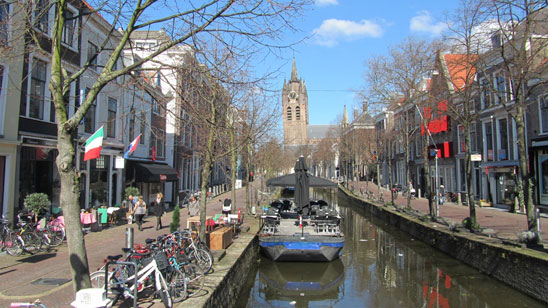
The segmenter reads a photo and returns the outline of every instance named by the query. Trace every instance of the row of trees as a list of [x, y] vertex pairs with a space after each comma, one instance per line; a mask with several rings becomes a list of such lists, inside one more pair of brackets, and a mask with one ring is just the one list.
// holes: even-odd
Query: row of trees
[[[430, 110], [431, 114], [442, 112], [450, 115], [452, 119], [462, 126], [465, 146], [465, 167], [467, 198], [472, 226], [476, 225], [472, 183], [470, 126], [479, 118], [478, 103], [481, 95], [491, 95], [515, 121], [517, 129], [519, 167], [518, 182], [519, 202], [524, 205], [527, 213], [528, 229], [535, 234], [535, 241], [539, 241], [539, 227], [536, 220], [536, 209], [532, 199], [532, 175], [529, 171], [526, 132], [526, 113], [530, 98], [538, 87], [545, 87], [546, 77], [545, 52], [548, 47], [546, 2], [535, 0], [514, 1], [482, 0], [462, 0], [459, 8], [448, 17], [447, 23], [449, 27], [443, 41], [424, 41], [412, 37], [391, 48], [388, 55], [378, 56], [366, 62], [366, 80], [368, 88], [363, 94], [372, 104], [380, 108], [391, 105], [408, 106], [407, 110]], [[425, 81], [432, 76], [440, 50], [460, 55], [453, 63], [448, 62], [447, 66], [457, 73], [452, 76], [444, 74], [449, 94], [426, 90]], [[398, 137], [389, 133], [393, 139], [385, 139], [389, 146], [378, 148], [389, 152], [394, 142], [403, 143], [405, 150], [405, 164], [409, 165], [410, 139], [417, 133], [417, 123], [409, 119], [409, 112], [404, 112]], [[437, 216], [433, 202], [433, 187], [429, 177], [425, 176], [431, 217]], [[424, 162], [429, 162], [429, 134], [423, 133], [421, 139]], [[420, 125], [427, 128], [431, 117], [422, 112]], [[495, 67], [504, 76], [505, 86], [501, 87], [500, 77], [490, 74]], [[447, 110], [441, 110], [438, 102], [448, 99]], [[430, 175], [429, 164], [424, 163], [425, 174]], [[406, 177], [409, 184], [410, 173], [407, 167]]]
[[[183, 44], [189, 46], [193, 54], [192, 60], [177, 68], [183, 70], [192, 88], [191, 95], [179, 88], [182, 106], [191, 114], [190, 118], [181, 118], [180, 112], [170, 110], [179, 122], [190, 121], [199, 133], [198, 142], [203, 164], [201, 193], [203, 201], [201, 211], [202, 226], [205, 226], [206, 194], [213, 163], [223, 158], [229, 158], [232, 183], [234, 188], [237, 155], [246, 156], [247, 171], [251, 169], [254, 145], [271, 129], [272, 101], [264, 90], [268, 75], [257, 77], [250, 64], [259, 56], [276, 54], [284, 48], [279, 42], [286, 30], [294, 30], [292, 23], [312, 1], [305, 0], [286, 0], [274, 1], [252, 0], [237, 1], [231, 0], [189, 1], [175, 4], [152, 0], [141, 0], [118, 2], [87, 1], [90, 5], [82, 2], [63, 0], [51, 1], [15, 1], [11, 4], [12, 14], [25, 22], [11, 24], [14, 40], [25, 38], [29, 47], [49, 58], [51, 63], [49, 89], [52, 95], [57, 127], [57, 147], [59, 154], [56, 159], [61, 185], [60, 203], [65, 216], [70, 262], [75, 290], [90, 287], [89, 269], [84, 240], [79, 217], [79, 173], [75, 164], [74, 138], [81, 122], [103, 88], [121, 76], [138, 75], [143, 71], [146, 63], [152, 61], [175, 46]], [[73, 15], [68, 9], [69, 2], [72, 6], [88, 8], [78, 12], [90, 16], [96, 14], [109, 20], [110, 27], [104, 40], [94, 55], [75, 72], [63, 60], [66, 50], [63, 44], [68, 26], [83, 17]], [[160, 28], [164, 28], [170, 39], [156, 48], [147, 56], [121, 66], [117, 65], [124, 52], [133, 47], [131, 36], [135, 31]], [[70, 91], [71, 85], [90, 70], [98, 72], [98, 77], [73, 114], [69, 114], [65, 98]], [[46, 41], [36, 29], [36, 22], [51, 14], [53, 12], [53, 26]], [[108, 59], [102, 67], [97, 67], [96, 59], [100, 54]], [[202, 227], [201, 236], [205, 234]]]

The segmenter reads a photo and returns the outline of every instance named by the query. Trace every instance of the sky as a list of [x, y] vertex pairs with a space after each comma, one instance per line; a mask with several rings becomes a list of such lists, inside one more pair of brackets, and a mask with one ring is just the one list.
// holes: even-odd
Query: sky
[[290, 41], [300, 37], [312, 35], [307, 41], [296, 46], [285, 54], [281, 64], [281, 72], [278, 91], [282, 88], [284, 79], [290, 78], [293, 57], [295, 58], [298, 74], [306, 83], [309, 99], [309, 123], [313, 125], [324, 124], [333, 124], [342, 116], [344, 105], [347, 106], [348, 114], [351, 119], [353, 108], [361, 105], [354, 91], [365, 87], [364, 75], [366, 61], [372, 57], [387, 54], [389, 47], [399, 44], [406, 37], [413, 36], [423, 39], [437, 38], [446, 27], [446, 16], [458, 7], [458, 0], [315, 0], [315, 4], [295, 23], [300, 32], [288, 35], [286, 39]]

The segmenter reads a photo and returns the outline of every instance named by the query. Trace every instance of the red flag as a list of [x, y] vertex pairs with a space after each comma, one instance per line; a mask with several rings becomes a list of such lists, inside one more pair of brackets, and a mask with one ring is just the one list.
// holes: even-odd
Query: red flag
[[156, 159], [156, 149], [154, 145], [152, 148], [152, 161], [155, 161]]

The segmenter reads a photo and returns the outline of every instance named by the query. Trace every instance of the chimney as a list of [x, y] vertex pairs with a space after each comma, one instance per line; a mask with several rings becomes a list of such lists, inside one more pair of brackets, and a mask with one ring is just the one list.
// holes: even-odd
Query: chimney
[[356, 120], [357, 119], [359, 115], [358, 108], [356, 107], [354, 107], [353, 120]]

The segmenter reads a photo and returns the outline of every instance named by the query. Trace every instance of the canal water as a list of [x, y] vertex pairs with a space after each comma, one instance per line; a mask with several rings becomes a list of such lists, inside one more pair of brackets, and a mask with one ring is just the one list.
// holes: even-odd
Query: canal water
[[336, 205], [344, 218], [343, 229], [346, 237], [343, 251], [340, 259], [327, 263], [302, 263], [272, 262], [262, 256], [250, 273], [238, 300], [236, 307], [400, 307], [448, 308], [467, 307], [473, 308], [500, 307], [546, 307], [546, 305], [480, 273], [476, 270], [436, 250], [400, 231], [370, 217], [350, 199], [340, 193], [331, 195], [332, 203]]

